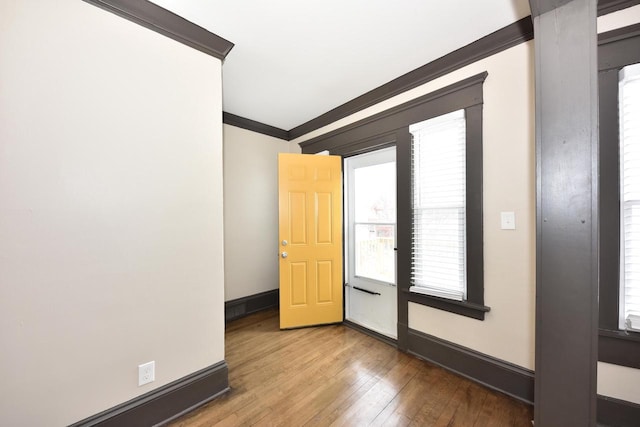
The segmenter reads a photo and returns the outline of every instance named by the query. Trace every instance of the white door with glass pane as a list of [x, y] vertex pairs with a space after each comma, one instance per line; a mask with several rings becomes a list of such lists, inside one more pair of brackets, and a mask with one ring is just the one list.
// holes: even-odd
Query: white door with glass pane
[[395, 147], [351, 157], [345, 160], [345, 230], [346, 254], [345, 272], [347, 285], [345, 293], [345, 315], [346, 319], [379, 333], [393, 338], [397, 338], [396, 243], [396, 170]]

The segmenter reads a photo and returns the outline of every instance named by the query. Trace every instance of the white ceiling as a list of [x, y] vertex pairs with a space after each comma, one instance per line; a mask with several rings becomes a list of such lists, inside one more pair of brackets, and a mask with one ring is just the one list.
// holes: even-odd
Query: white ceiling
[[157, 4], [236, 44], [223, 65], [223, 105], [224, 111], [287, 130], [304, 123], [391, 80], [516, 21], [530, 14], [528, 0], [271, 0], [152, 0]]

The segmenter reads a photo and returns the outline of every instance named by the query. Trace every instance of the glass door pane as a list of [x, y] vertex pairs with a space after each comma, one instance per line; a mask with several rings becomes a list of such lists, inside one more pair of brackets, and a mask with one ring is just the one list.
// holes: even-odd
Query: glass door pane
[[396, 238], [396, 177], [395, 148], [389, 148], [345, 159], [345, 202], [346, 212], [345, 231], [347, 247], [346, 278], [348, 285], [346, 293], [346, 319], [388, 336], [395, 338], [397, 333], [396, 326], [397, 321], [396, 258], [395, 254]]
[[353, 171], [354, 201], [354, 275], [395, 284], [395, 257], [394, 253], [395, 239], [396, 205], [395, 161], [386, 162], [367, 166], [355, 167]]

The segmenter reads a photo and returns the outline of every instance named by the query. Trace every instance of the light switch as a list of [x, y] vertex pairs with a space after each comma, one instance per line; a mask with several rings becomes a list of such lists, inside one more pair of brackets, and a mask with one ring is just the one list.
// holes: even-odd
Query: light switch
[[501, 212], [501, 229], [506, 230], [515, 230], [515, 213], [513, 212]]

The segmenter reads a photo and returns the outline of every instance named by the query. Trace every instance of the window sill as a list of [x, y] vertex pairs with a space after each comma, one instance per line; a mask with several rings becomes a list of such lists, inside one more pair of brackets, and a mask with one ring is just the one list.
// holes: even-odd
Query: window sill
[[408, 301], [438, 309], [457, 314], [479, 320], [484, 320], [485, 314], [490, 311], [490, 307], [466, 301], [458, 301], [412, 292], [407, 289], [401, 290], [405, 294]]
[[599, 349], [599, 361], [640, 369], [640, 333], [615, 330], [599, 329], [599, 339], [598, 343]]

